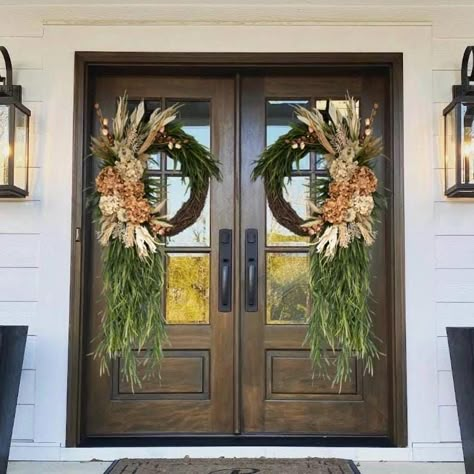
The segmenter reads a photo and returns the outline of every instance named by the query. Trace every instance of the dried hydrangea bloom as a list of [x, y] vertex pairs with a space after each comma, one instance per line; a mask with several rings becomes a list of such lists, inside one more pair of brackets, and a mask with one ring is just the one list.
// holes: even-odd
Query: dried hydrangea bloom
[[139, 160], [134, 158], [132, 159], [122, 159], [116, 162], [115, 166], [121, 178], [125, 181], [139, 181], [142, 177], [145, 170], [145, 165]]
[[144, 196], [144, 183], [141, 181], [127, 181], [117, 187], [117, 191], [123, 199], [126, 199], [132, 197], [140, 198]]
[[374, 202], [372, 196], [354, 196], [351, 202], [351, 207], [359, 214], [363, 216], [370, 216], [374, 208]]
[[336, 159], [332, 161], [329, 167], [329, 173], [333, 180], [338, 181], [350, 180], [354, 174], [355, 170], [359, 167], [355, 162], [348, 162], [340, 159]]
[[340, 197], [347, 200], [351, 199], [354, 193], [354, 188], [349, 181], [332, 181], [329, 186], [329, 193], [330, 197], [336, 199]]
[[335, 199], [331, 198], [327, 199], [323, 206], [323, 217], [325, 221], [334, 224], [342, 224], [345, 220], [347, 210], [350, 206], [349, 205], [349, 200], [343, 197], [339, 197]]
[[124, 207], [127, 213], [127, 221], [133, 224], [141, 224], [148, 221], [150, 217], [151, 207], [147, 200], [143, 199], [139, 199], [134, 196], [131, 196], [124, 201]]
[[103, 195], [108, 196], [114, 194], [115, 189], [123, 183], [123, 181], [113, 166], [108, 166], [103, 168], [99, 174], [96, 179], [96, 186], [99, 193]]
[[349, 223], [354, 222], [357, 216], [356, 210], [354, 208], [350, 207], [347, 210], [344, 218], [345, 222]]
[[121, 206], [121, 201], [119, 197], [114, 195], [110, 196], [104, 195], [100, 197], [99, 204], [99, 208], [103, 216], [112, 216], [117, 213]]
[[368, 196], [375, 192], [377, 188], [378, 182], [377, 178], [373, 171], [369, 168], [365, 166], [358, 168], [355, 172], [350, 182], [357, 188], [360, 195]]

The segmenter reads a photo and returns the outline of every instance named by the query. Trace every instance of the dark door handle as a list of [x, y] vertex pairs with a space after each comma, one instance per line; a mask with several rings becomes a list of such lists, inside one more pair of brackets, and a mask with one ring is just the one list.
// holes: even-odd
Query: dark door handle
[[248, 306], [253, 308], [256, 304], [256, 265], [253, 261], [248, 263], [248, 289], [249, 287], [248, 296]]
[[246, 278], [246, 299], [245, 304], [247, 312], [254, 312], [258, 311], [258, 233], [257, 229], [246, 229], [245, 242]]
[[232, 230], [228, 229], [221, 229], [219, 232], [219, 283], [218, 310], [221, 312], [230, 312], [232, 308]]

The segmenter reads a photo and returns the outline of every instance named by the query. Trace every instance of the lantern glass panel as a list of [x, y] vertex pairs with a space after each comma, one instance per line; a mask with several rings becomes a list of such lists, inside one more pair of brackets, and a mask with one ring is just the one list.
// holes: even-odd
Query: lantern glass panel
[[10, 107], [6, 105], [0, 105], [0, 185], [8, 185], [9, 169], [10, 146], [9, 119], [10, 111]]
[[14, 185], [22, 189], [26, 189], [27, 185], [28, 145], [28, 117], [21, 109], [15, 108], [14, 147]]
[[474, 104], [470, 103], [464, 103], [462, 106], [461, 119], [462, 117], [462, 146], [461, 150], [462, 168], [463, 171], [462, 176], [462, 184], [474, 184]]
[[456, 183], [456, 157], [457, 153], [456, 146], [456, 134], [457, 130], [456, 123], [456, 115], [457, 107], [453, 107], [445, 116], [445, 156], [446, 190], [457, 184]]

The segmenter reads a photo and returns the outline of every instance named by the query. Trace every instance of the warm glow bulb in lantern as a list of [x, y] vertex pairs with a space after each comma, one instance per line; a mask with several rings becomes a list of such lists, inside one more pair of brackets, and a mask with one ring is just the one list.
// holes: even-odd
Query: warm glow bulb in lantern
[[474, 77], [474, 45], [466, 48], [463, 58], [461, 72], [462, 84], [453, 86], [453, 100], [443, 111], [445, 123], [445, 194], [449, 197], [474, 197]]
[[21, 86], [12, 84], [12, 65], [8, 51], [1, 45], [0, 50], [5, 61], [6, 73], [5, 77], [0, 76], [0, 197], [25, 197], [28, 193], [28, 172], [29, 124], [30, 110], [22, 104], [22, 93]]

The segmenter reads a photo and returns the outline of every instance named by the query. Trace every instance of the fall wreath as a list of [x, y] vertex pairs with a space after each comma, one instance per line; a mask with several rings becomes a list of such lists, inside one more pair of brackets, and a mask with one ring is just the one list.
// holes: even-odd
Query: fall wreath
[[[378, 182], [372, 167], [383, 150], [381, 138], [373, 136], [373, 124], [377, 108], [376, 104], [362, 128], [356, 100], [347, 97], [347, 109], [344, 114], [329, 102], [326, 118], [317, 108], [311, 110], [301, 107], [295, 109], [297, 120], [288, 132], [280, 137], [262, 153], [255, 165], [253, 179], [262, 178], [270, 210], [279, 223], [297, 235], [310, 237], [309, 268], [309, 286], [312, 299], [307, 337], [314, 365], [320, 369], [325, 369], [330, 360], [326, 355], [326, 348], [330, 347], [336, 366], [335, 383], [341, 383], [351, 375], [351, 359], [355, 357], [364, 361], [366, 371], [373, 373], [374, 359], [380, 357], [372, 330], [372, 320], [370, 308], [370, 255], [369, 248], [373, 244], [376, 234], [374, 229], [377, 211], [383, 204], [383, 197], [377, 192]], [[326, 179], [318, 180], [311, 190], [309, 204], [310, 216], [306, 218], [300, 217], [284, 197], [285, 183], [291, 177], [292, 169], [310, 152], [324, 154], [328, 172]]]
[[[130, 114], [126, 95], [118, 99], [116, 114], [110, 127], [99, 106], [95, 106], [101, 129], [100, 136], [92, 138], [91, 153], [98, 159], [100, 170], [93, 195], [93, 206], [98, 227], [98, 240], [103, 249], [103, 291], [105, 307], [102, 317], [102, 332], [95, 354], [101, 361], [101, 373], [108, 370], [109, 361], [120, 357], [120, 365], [124, 378], [133, 385], [140, 384], [137, 366], [139, 360], [150, 361], [149, 368], [155, 367], [162, 359], [162, 347], [166, 337], [164, 316], [161, 301], [165, 274], [163, 240], [181, 232], [196, 222], [204, 207], [211, 179], [220, 179], [219, 164], [210, 151], [185, 131], [177, 120], [178, 106], [155, 111], [147, 118], [143, 101]], [[164, 184], [146, 172], [158, 152], [164, 152], [180, 166], [181, 174], [189, 189], [189, 198], [172, 217], [165, 216]], [[145, 348], [148, 357], [136, 357]]]

